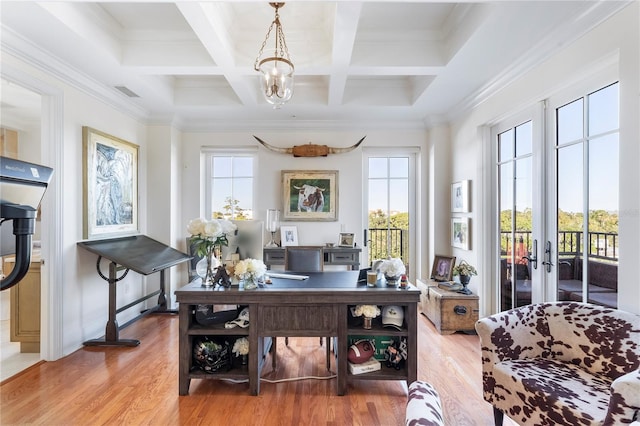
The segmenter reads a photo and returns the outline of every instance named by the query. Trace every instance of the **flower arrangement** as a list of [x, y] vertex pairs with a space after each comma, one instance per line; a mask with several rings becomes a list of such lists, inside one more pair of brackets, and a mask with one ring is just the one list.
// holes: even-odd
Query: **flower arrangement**
[[241, 337], [236, 340], [233, 346], [232, 351], [235, 355], [237, 357], [241, 355], [247, 355], [249, 352], [249, 342], [247, 338], [243, 337]]
[[458, 265], [453, 268], [453, 275], [468, 276], [477, 275], [477, 271], [475, 267], [469, 264], [465, 261], [463, 259]]
[[247, 258], [249, 259], [240, 260], [234, 267], [234, 275], [239, 279], [255, 281], [259, 278], [265, 275], [267, 270], [265, 265], [262, 261], [255, 259]]
[[368, 318], [374, 318], [381, 314], [379, 307], [375, 305], [357, 305], [355, 308], [355, 312], [354, 312], [356, 316], [364, 316]]
[[209, 220], [198, 218], [190, 221], [187, 227], [187, 231], [191, 234], [191, 241], [196, 247], [198, 256], [203, 257], [212, 252], [216, 246], [228, 246], [228, 237], [232, 235], [237, 228], [235, 224], [225, 219], [217, 219]]
[[380, 266], [380, 270], [385, 276], [392, 277], [398, 277], [406, 272], [406, 269], [404, 264], [400, 258], [390, 258], [383, 261]]

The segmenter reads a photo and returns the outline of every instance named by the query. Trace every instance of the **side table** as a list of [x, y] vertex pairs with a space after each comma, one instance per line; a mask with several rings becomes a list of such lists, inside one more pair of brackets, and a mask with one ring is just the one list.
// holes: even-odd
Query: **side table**
[[476, 323], [479, 317], [479, 297], [474, 294], [467, 295], [448, 290], [438, 287], [437, 282], [426, 282], [418, 280], [418, 287], [421, 292], [421, 298], [420, 305], [423, 312], [441, 334], [451, 334], [457, 331], [474, 331]]

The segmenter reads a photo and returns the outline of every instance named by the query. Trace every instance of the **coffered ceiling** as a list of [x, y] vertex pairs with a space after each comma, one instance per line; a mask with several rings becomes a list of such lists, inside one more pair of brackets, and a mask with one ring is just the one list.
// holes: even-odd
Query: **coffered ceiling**
[[622, 7], [625, 2], [565, 1], [512, 1], [443, 3], [427, 1], [340, 1], [336, 2], [292, 1], [280, 9], [280, 17], [295, 70], [295, 91], [292, 101], [275, 111], [261, 96], [254, 62], [275, 12], [267, 2], [237, 1], [199, 2], [21, 2], [3, 1], [1, 6], [2, 50], [24, 55], [44, 69], [148, 123], [169, 123], [184, 129], [271, 126], [324, 125], [337, 126], [424, 126], [447, 120], [473, 106], [584, 33]]

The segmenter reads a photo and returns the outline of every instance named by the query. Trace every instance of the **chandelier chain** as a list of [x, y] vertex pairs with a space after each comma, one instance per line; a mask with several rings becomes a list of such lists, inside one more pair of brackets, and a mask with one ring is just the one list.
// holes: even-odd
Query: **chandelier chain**
[[276, 24], [275, 19], [271, 24], [268, 30], [265, 38], [262, 44], [257, 57], [254, 64], [254, 68], [257, 72], [259, 70], [258, 65], [258, 63], [263, 53], [263, 51], [269, 38], [275, 22]]

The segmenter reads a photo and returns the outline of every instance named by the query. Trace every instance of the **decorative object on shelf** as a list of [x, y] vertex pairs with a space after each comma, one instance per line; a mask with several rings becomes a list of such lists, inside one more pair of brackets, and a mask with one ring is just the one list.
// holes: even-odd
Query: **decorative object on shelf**
[[256, 289], [260, 280], [262, 280], [267, 270], [265, 265], [261, 260], [253, 259], [244, 259], [237, 263], [234, 268], [234, 275], [244, 283], [244, 289]]
[[379, 269], [384, 275], [388, 286], [396, 286], [402, 274], [406, 273], [406, 268], [404, 264], [400, 258], [390, 258], [383, 261], [380, 265]]
[[222, 369], [230, 370], [231, 366], [231, 354], [229, 342], [223, 339], [213, 339], [207, 336], [195, 338], [193, 349], [193, 361], [195, 366], [206, 373], [214, 373]]
[[375, 355], [375, 350], [374, 341], [369, 339], [360, 339], [349, 346], [347, 354], [347, 358], [349, 363], [356, 364], [361, 364], [368, 361], [370, 359]]
[[338, 217], [338, 170], [304, 170], [300, 171], [282, 170], [283, 207], [282, 220], [309, 221], [336, 221]]
[[357, 305], [353, 313], [357, 316], [363, 316], [363, 329], [371, 329], [372, 325], [372, 319], [380, 315], [380, 310], [377, 305]]
[[400, 286], [402, 289], [406, 289], [408, 286], [408, 280], [406, 274], [402, 274], [401, 277], [400, 282]]
[[456, 275], [460, 277], [460, 282], [463, 287], [458, 293], [465, 294], [473, 294], [467, 287], [472, 276], [477, 274], [476, 268], [469, 264], [463, 259], [458, 265], [453, 268], [453, 275]]
[[280, 219], [280, 211], [275, 209], [268, 209], [266, 216], [266, 225], [267, 231], [271, 233], [271, 242], [267, 243], [265, 247], [270, 248], [279, 247], [275, 240], [275, 234], [278, 228]]
[[298, 237], [297, 226], [287, 226], [283, 225], [280, 229], [281, 233], [281, 247], [292, 246], [298, 246]]
[[250, 308], [246, 307], [241, 310], [236, 319], [229, 321], [224, 324], [226, 329], [234, 328], [237, 326], [241, 328], [247, 328], [249, 325], [249, 309]]
[[[290, 100], [293, 94], [294, 82], [294, 65], [291, 61], [282, 26], [279, 17], [278, 9], [284, 6], [285, 2], [271, 2], [270, 5], [275, 8], [275, 17], [269, 27], [254, 64], [254, 70], [261, 72], [260, 79], [262, 92], [267, 102], [274, 105], [274, 109], [279, 109], [282, 105]], [[275, 47], [273, 56], [262, 59], [263, 51], [267, 44], [274, 28]]]
[[254, 135], [255, 139], [266, 148], [272, 151], [285, 154], [291, 154], [295, 157], [311, 157], [326, 156], [329, 154], [338, 154], [350, 152], [356, 148], [362, 143], [366, 136], [352, 146], [345, 148], [335, 148], [324, 145], [318, 145], [309, 143], [304, 145], [293, 146], [292, 148], [280, 148], [271, 145]]
[[237, 228], [235, 224], [227, 220], [223, 219], [206, 220], [201, 218], [190, 220], [186, 230], [191, 234], [191, 243], [194, 247], [197, 255], [204, 258], [196, 264], [196, 271], [202, 278], [202, 286], [215, 286], [216, 271], [221, 265], [220, 261], [216, 257], [219, 253], [222, 246], [227, 246], [229, 237], [234, 233]]
[[401, 342], [394, 338], [393, 344], [389, 345], [385, 351], [385, 356], [386, 366], [389, 368], [394, 368], [399, 371], [404, 365], [407, 358], [407, 343], [405, 338], [402, 338]]
[[246, 366], [248, 359], [249, 347], [249, 343], [248, 338], [242, 337], [237, 339], [234, 343], [232, 350], [236, 357], [241, 357], [241, 364]]

